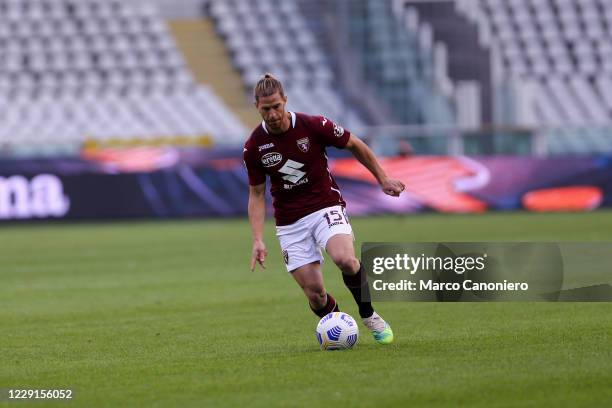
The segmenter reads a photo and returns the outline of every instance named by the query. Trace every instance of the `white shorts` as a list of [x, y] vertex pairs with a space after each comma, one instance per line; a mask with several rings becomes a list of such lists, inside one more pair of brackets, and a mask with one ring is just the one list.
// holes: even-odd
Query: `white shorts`
[[289, 225], [276, 227], [278, 237], [287, 269], [290, 272], [304, 265], [314, 262], [323, 262], [323, 257], [321, 249], [325, 249], [328, 240], [333, 236], [339, 234], [344, 234], [353, 235], [352, 229], [350, 224], [344, 206], [336, 206], [325, 208], [308, 215]]

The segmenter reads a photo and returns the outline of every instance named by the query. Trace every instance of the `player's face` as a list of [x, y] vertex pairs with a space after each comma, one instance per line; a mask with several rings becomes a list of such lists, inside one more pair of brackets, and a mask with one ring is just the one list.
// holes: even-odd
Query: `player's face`
[[289, 128], [290, 124], [289, 116], [285, 109], [287, 99], [286, 96], [281, 96], [279, 92], [277, 92], [269, 96], [260, 97], [256, 104], [256, 106], [268, 129], [273, 133], [281, 133], [285, 131]]

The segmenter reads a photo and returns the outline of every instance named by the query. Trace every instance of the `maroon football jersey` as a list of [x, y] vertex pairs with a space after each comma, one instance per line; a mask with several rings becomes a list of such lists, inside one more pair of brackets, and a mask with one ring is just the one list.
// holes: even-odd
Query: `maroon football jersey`
[[309, 214], [326, 207], [345, 204], [338, 187], [328, 168], [326, 147], [331, 146], [343, 149], [349, 141], [350, 133], [323, 116], [311, 116], [304, 114], [291, 112], [291, 127], [282, 134], [269, 134], [264, 121], [252, 132], [244, 147], [244, 160], [247, 168], [250, 186], [265, 183], [266, 175], [270, 177], [275, 219], [277, 225], [288, 225]]

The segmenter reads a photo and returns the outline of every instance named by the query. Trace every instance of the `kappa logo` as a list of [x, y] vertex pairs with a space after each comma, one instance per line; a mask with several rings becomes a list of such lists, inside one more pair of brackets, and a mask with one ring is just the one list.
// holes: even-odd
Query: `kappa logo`
[[310, 138], [306, 137], [297, 140], [297, 145], [302, 152], [307, 153], [309, 150], [309, 139]]
[[291, 160], [287, 160], [287, 162], [283, 165], [281, 169], [277, 171], [286, 175], [281, 178], [296, 185], [306, 174], [306, 173], [300, 170], [305, 164]]
[[271, 148], [275, 146], [274, 143], [270, 143], [266, 144], [258, 146], [258, 147], [260, 153], [263, 149], [264, 150]]
[[328, 121], [329, 120], [325, 117], [323, 117], [322, 122], [322, 126], [324, 127]]
[[344, 133], [344, 129], [340, 126], [336, 124], [334, 124], [334, 134], [336, 138], [342, 137]]
[[264, 167], [269, 168], [267, 167], [272, 167], [278, 164], [282, 161], [282, 156], [280, 153], [276, 152], [269, 152], [271, 153], [267, 153], [262, 156], [261, 161]]
[[285, 264], [288, 265], [289, 263], [289, 254], [287, 250], [285, 250], [281, 251], [283, 252], [283, 256]]

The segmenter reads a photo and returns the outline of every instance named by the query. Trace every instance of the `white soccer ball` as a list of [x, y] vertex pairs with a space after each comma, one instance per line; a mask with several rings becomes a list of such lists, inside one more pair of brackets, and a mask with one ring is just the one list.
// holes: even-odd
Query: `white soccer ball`
[[352, 348], [358, 341], [359, 330], [356, 321], [348, 314], [341, 312], [332, 312], [323, 317], [319, 322], [316, 328], [316, 336], [322, 350], [339, 350]]

